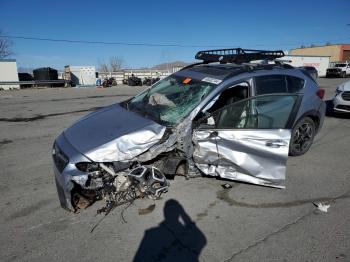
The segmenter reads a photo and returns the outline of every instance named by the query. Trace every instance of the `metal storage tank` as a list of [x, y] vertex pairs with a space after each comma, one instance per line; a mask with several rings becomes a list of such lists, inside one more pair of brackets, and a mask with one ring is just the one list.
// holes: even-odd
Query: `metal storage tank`
[[[34, 80], [39, 81], [47, 81], [58, 80], [58, 71], [55, 69], [48, 67], [44, 67], [42, 68], [38, 68], [34, 70], [33, 69]], [[39, 86], [44, 86], [59, 87], [63, 85], [58, 83], [57, 84], [54, 84], [36, 84]]]
[[37, 80], [58, 80], [58, 74], [57, 70], [54, 69], [49, 67], [42, 67], [44, 68], [40, 68], [33, 70], [34, 79]]

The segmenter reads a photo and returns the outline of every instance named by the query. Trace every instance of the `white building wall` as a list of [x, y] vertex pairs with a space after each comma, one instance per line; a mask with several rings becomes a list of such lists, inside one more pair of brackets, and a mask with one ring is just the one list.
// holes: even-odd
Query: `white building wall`
[[6, 90], [11, 89], [18, 89], [21, 87], [17, 84], [15, 84], [7, 85], [1, 84], [1, 82], [17, 82], [19, 81], [18, 76], [16, 60], [0, 60], [0, 89]]
[[72, 74], [72, 81], [77, 85], [95, 85], [96, 83], [96, 76], [95, 74], [96, 70], [94, 66], [69, 66], [71, 74]]
[[284, 62], [291, 65], [295, 67], [306, 66], [312, 66], [316, 68], [318, 72], [318, 76], [325, 76], [326, 74], [326, 70], [329, 66], [330, 60], [330, 56], [309, 56], [289, 55], [285, 56], [278, 60], [282, 60], [284, 61], [289, 60], [292, 62]]

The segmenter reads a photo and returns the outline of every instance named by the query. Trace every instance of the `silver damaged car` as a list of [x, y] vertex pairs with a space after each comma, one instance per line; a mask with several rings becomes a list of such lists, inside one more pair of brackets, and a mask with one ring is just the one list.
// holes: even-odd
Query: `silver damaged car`
[[324, 90], [320, 89], [314, 79], [306, 72], [276, 60], [284, 55], [282, 51], [261, 51], [236, 48], [228, 49], [200, 51], [195, 55], [201, 62], [188, 66], [160, 81], [140, 94], [124, 102], [111, 105], [87, 115], [62, 132], [55, 142], [53, 148], [53, 165], [58, 194], [62, 207], [75, 211], [120, 190], [122, 182], [131, 175], [138, 177], [145, 176], [147, 168], [158, 171], [143, 178], [142, 185], [148, 190], [157, 185], [155, 193], [168, 186], [162, 176], [185, 175], [189, 177], [198, 176], [202, 174], [260, 185], [281, 188], [285, 188], [286, 161], [289, 155], [301, 155], [309, 150], [315, 136], [322, 126], [326, 107], [323, 100]]

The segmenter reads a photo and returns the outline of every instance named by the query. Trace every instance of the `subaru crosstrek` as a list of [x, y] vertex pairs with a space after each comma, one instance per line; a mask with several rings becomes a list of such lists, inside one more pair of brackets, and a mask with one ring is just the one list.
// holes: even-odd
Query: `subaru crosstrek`
[[72, 210], [78, 209], [82, 202], [91, 202], [117, 190], [121, 180], [116, 178], [123, 176], [127, 177], [131, 171], [143, 166], [155, 168], [167, 176], [179, 174], [190, 176], [206, 175], [261, 185], [281, 188], [285, 187], [286, 162], [289, 155], [296, 156], [304, 154], [311, 146], [315, 136], [322, 126], [326, 107], [323, 100], [324, 90], [320, 89], [314, 79], [306, 72], [276, 60], [284, 55], [282, 51], [261, 51], [236, 48], [230, 49], [199, 51], [196, 56], [201, 62], [188, 66], [158, 82], [138, 95], [126, 101], [108, 106], [84, 117], [62, 132], [54, 143], [53, 154], [55, 178], [60, 202], [63, 207]]

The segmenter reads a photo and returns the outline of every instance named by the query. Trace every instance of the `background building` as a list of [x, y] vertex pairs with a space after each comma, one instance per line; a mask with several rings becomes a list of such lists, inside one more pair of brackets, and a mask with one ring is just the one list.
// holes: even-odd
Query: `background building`
[[69, 66], [65, 66], [64, 73], [64, 79], [67, 80], [71, 80], [73, 85], [76, 86], [95, 86], [96, 84], [96, 71], [95, 66], [73, 66], [67, 65]]
[[[19, 89], [20, 87], [18, 83], [16, 83], [12, 84], [8, 82], [17, 82], [19, 81], [17, 69], [17, 64], [15, 59], [8, 59], [4, 60], [0, 60], [0, 90], [3, 89], [3, 90], [12, 89]], [[7, 82], [7, 84], [1, 84], [1, 82]]]
[[277, 60], [279, 60], [285, 61], [283, 62], [291, 65], [295, 67], [310, 66], [315, 67], [318, 73], [318, 76], [326, 76], [326, 71], [329, 66], [330, 60], [330, 56], [321, 56], [301, 55], [287, 55]]
[[291, 49], [289, 54], [291, 55], [312, 56], [330, 56], [330, 62], [339, 61], [350, 61], [350, 44], [337, 44], [333, 45], [319, 46]]

